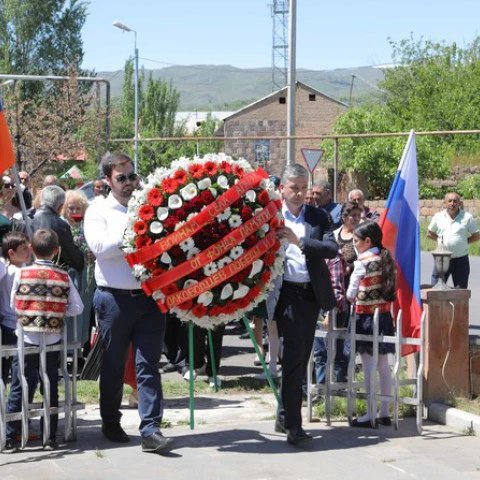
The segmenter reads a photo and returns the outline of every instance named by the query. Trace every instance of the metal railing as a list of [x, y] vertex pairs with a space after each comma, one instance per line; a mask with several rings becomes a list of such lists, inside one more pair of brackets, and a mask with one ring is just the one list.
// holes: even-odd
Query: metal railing
[[[350, 322], [350, 331], [336, 327], [336, 312], [333, 311], [332, 320], [328, 324], [328, 331], [319, 331], [316, 335], [326, 339], [327, 357], [325, 376], [325, 384], [312, 384], [313, 362], [313, 354], [307, 370], [307, 411], [308, 421], [312, 421], [313, 411], [313, 394], [322, 393], [325, 398], [325, 411], [327, 424], [330, 426], [333, 397], [347, 397], [347, 412], [349, 424], [352, 424], [353, 416], [355, 412], [357, 398], [365, 399], [373, 422], [377, 417], [377, 401], [389, 401], [393, 406], [393, 425], [397, 430], [399, 426], [399, 408], [400, 404], [410, 405], [416, 407], [416, 422], [418, 434], [422, 434], [423, 413], [424, 328], [425, 318], [425, 311], [422, 315], [420, 323], [420, 334], [418, 338], [404, 337], [402, 333], [402, 311], [398, 313], [396, 324], [396, 336], [387, 336], [379, 335], [379, 313], [377, 309], [374, 316], [373, 335], [361, 335], [356, 333], [356, 323], [353, 315]], [[394, 361], [392, 371], [393, 386], [391, 395], [382, 395], [378, 393], [377, 371], [379, 350], [379, 343], [389, 343], [395, 345]], [[369, 388], [366, 388], [365, 381], [357, 379], [356, 370], [356, 344], [358, 340], [372, 342], [373, 354]], [[334, 382], [334, 362], [336, 355], [336, 349], [337, 339], [350, 340], [350, 353], [347, 382]], [[418, 347], [418, 359], [414, 378], [404, 378], [402, 366], [402, 348], [405, 344]], [[401, 386], [412, 386], [412, 396], [401, 396]]]

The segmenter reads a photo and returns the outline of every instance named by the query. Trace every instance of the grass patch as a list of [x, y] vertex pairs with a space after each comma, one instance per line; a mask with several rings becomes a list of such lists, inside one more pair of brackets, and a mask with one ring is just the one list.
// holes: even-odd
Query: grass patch
[[463, 397], [455, 397], [454, 405], [453, 406], [458, 409], [471, 413], [475, 415], [480, 415], [480, 397], [472, 399], [467, 398]]

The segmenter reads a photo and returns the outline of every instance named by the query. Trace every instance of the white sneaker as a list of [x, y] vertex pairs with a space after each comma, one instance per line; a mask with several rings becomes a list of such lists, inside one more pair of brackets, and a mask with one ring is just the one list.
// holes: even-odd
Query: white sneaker
[[[208, 379], [209, 385], [211, 388], [215, 388], [215, 386], [214, 377], [209, 377]], [[221, 383], [222, 383], [220, 378], [218, 376], [217, 378], [217, 387], [220, 388], [221, 388]]]
[[[184, 373], [183, 377], [186, 381], [190, 381], [190, 370], [188, 370]], [[197, 377], [197, 374], [195, 370], [193, 372], [193, 380], [195, 381]]]

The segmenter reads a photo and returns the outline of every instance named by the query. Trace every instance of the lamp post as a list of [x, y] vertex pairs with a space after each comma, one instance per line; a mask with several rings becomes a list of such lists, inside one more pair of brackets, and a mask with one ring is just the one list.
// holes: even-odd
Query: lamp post
[[135, 127], [134, 150], [134, 168], [135, 172], [138, 172], [138, 147], [139, 143], [138, 126], [138, 78], [139, 74], [138, 63], [139, 58], [137, 44], [137, 32], [119, 21], [114, 21], [113, 26], [127, 32], [134, 32], [134, 42], [135, 62], [134, 85], [134, 117]]

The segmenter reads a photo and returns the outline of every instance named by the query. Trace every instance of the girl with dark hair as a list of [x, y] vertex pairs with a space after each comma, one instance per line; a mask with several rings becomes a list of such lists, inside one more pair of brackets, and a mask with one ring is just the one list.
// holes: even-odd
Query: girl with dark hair
[[[353, 232], [353, 241], [358, 256], [347, 292], [347, 297], [350, 302], [355, 302], [356, 322], [356, 330], [358, 334], [373, 335], [373, 321], [375, 310], [379, 308], [379, 335], [394, 336], [395, 330], [392, 316], [390, 312], [391, 303], [395, 298], [395, 289], [396, 272], [395, 263], [390, 253], [382, 244], [383, 234], [377, 223], [372, 221], [367, 221], [356, 226]], [[379, 352], [378, 366], [381, 395], [391, 395], [392, 387], [392, 377], [387, 355], [395, 351], [394, 345], [389, 343], [379, 343]], [[356, 350], [361, 356], [367, 394], [369, 393], [371, 372], [373, 364], [373, 346], [371, 341], [357, 341]], [[388, 401], [382, 401], [379, 415], [376, 420], [377, 424], [391, 425]], [[372, 427], [370, 407], [365, 415], [354, 420], [351, 426], [360, 427]]]

